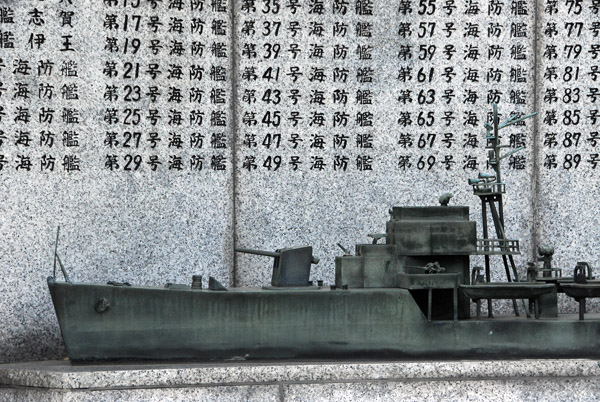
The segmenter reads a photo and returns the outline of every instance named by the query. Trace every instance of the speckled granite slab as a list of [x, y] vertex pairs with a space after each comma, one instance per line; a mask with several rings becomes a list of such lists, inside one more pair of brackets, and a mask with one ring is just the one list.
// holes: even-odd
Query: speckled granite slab
[[[370, 242], [366, 234], [384, 231], [390, 206], [438, 205], [438, 197], [447, 191], [455, 194], [450, 205], [469, 205], [472, 219], [481, 220], [481, 204], [466, 181], [486, 169], [485, 131], [482, 124], [488, 119], [492, 101], [500, 101], [501, 122], [515, 113], [526, 114], [533, 111], [534, 89], [534, 1], [513, 3], [462, 1], [424, 3], [396, 0], [392, 1], [329, 1], [299, 2], [297, 9], [286, 3], [277, 14], [258, 5], [249, 8], [248, 2], [235, 2], [233, 33], [237, 54], [236, 177], [236, 243], [242, 247], [262, 247], [267, 250], [306, 244], [312, 245], [321, 262], [313, 267], [312, 279], [334, 283], [334, 257], [342, 254], [336, 242], [352, 249], [356, 243]], [[504, 204], [507, 236], [520, 240], [523, 257], [516, 260], [522, 276], [532, 252], [531, 236], [533, 215], [531, 200], [534, 131], [532, 121], [503, 130], [503, 143], [512, 149], [522, 145], [527, 148], [505, 162], [503, 177], [508, 189]], [[235, 283], [240, 286], [259, 286], [270, 280], [270, 260], [259, 256], [237, 254]], [[506, 278], [499, 259], [493, 258], [496, 281]], [[360, 4], [372, 4], [370, 11], [361, 8]], [[278, 33], [273, 20], [282, 23]], [[276, 57], [273, 48], [282, 50]]]
[[[522, 278], [540, 242], [556, 247], [554, 264], [570, 276], [576, 262], [584, 259], [596, 267], [600, 256], [597, 205], [600, 162], [598, 125], [600, 32], [598, 1], [516, 0], [506, 1], [404, 0], [285, 0], [130, 0], [8, 0], [0, 1], [0, 264], [4, 269], [0, 288], [0, 362], [62, 357], [65, 353], [44, 278], [51, 273], [55, 227], [62, 225], [60, 254], [75, 281], [126, 281], [140, 285], [161, 285], [167, 282], [190, 282], [192, 274], [213, 275], [224, 284], [258, 286], [270, 283], [270, 258], [233, 253], [234, 246], [273, 249], [311, 243], [322, 262], [314, 268], [312, 279], [333, 283], [335, 255], [341, 255], [336, 242], [352, 248], [355, 243], [368, 241], [366, 234], [382, 231], [391, 205], [435, 205], [441, 192], [453, 191], [452, 205], [470, 205], [472, 219], [480, 219], [480, 204], [465, 181], [487, 170], [483, 125], [493, 102], [499, 102], [503, 120], [511, 114], [539, 111], [537, 118], [504, 131], [504, 141], [511, 149], [526, 148], [506, 159], [503, 178], [507, 185], [505, 209], [507, 236], [521, 240], [522, 255], [514, 258]], [[562, 311], [575, 312], [578, 304], [563, 296], [558, 300]], [[493, 258], [493, 280], [506, 278], [499, 258]], [[506, 302], [495, 311], [511, 311]], [[588, 303], [597, 312], [598, 300]]]
[[[0, 161], [0, 199], [0, 263], [4, 272], [0, 287], [0, 361], [30, 360], [61, 357], [65, 352], [45, 280], [52, 273], [54, 244], [58, 225], [62, 227], [58, 253], [74, 281], [126, 281], [132, 284], [163, 286], [166, 282], [190, 283], [193, 274], [211, 275], [227, 285], [232, 264], [232, 173], [229, 102], [231, 50], [220, 45], [228, 43], [230, 25], [228, 7], [190, 9], [190, 2], [24, 0], [0, 2], [0, 95]], [[47, 38], [38, 48], [28, 45], [28, 38]], [[193, 46], [198, 51], [206, 47], [203, 57], [190, 55]], [[67, 40], [73, 51], [61, 51]], [[11, 47], [3, 39], [15, 37]]]
[[343, 398], [349, 400], [391, 400], [404, 399], [435, 400], [445, 399], [478, 400], [590, 400], [599, 390], [600, 364], [592, 360], [524, 360], [518, 361], [380, 362], [311, 362], [259, 363], [237, 362], [195, 364], [95, 365], [71, 366], [68, 361], [48, 361], [0, 365], [0, 401], [19, 400], [157, 400], [330, 400]]

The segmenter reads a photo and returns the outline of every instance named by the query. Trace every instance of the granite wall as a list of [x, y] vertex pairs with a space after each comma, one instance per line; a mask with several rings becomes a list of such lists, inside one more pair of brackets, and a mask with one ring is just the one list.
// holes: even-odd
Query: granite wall
[[335, 400], [370, 401], [395, 401], [401, 399], [433, 401], [484, 401], [491, 400], [514, 401], [587, 401], [595, 399], [598, 392], [598, 362], [591, 360], [560, 360], [421, 362], [370, 362], [270, 363], [226, 362], [199, 364], [121, 365], [117, 366], [99, 365], [72, 366], [67, 361], [53, 362], [16, 363], [0, 365], [0, 401], [111, 401], [116, 400], [139, 401], [266, 401], [330, 401]]
[[[0, 261], [6, 272], [0, 288], [0, 361], [52, 358], [65, 354], [44, 279], [52, 272], [56, 228], [62, 226], [58, 252], [74, 281], [124, 281], [142, 285], [189, 282], [192, 274], [212, 275], [231, 286], [257, 286], [270, 281], [270, 258], [233, 253], [233, 247], [254, 247], [268, 250], [311, 243], [322, 263], [314, 267], [313, 278], [333, 282], [333, 258], [341, 253], [336, 242], [349, 247], [368, 240], [365, 234], [383, 231], [391, 205], [435, 205], [441, 192], [453, 192], [452, 204], [470, 205], [472, 219], [480, 220], [480, 204], [466, 181], [487, 169], [484, 122], [488, 121], [492, 102], [498, 102], [501, 118], [538, 111], [537, 117], [502, 131], [506, 152], [526, 147], [504, 160], [506, 235], [521, 240], [522, 255], [515, 258], [522, 276], [539, 243], [555, 245], [555, 265], [570, 271], [577, 260], [597, 262], [594, 201], [598, 160], [597, 97], [600, 5], [597, 1], [453, 0], [272, 0], [250, 1], [200, 0], [0, 0]], [[500, 260], [492, 259], [496, 279], [504, 278]], [[575, 303], [564, 299], [562, 309], [575, 311]]]
[[[4, 20], [0, 25], [3, 34], [13, 33], [14, 48], [7, 47], [7, 35], [1, 49], [2, 112], [0, 153], [6, 162], [0, 171], [1, 214], [0, 219], [1, 236], [0, 259], [5, 269], [1, 300], [0, 360], [9, 360], [59, 356], [62, 352], [61, 340], [45, 280], [52, 273], [54, 244], [58, 225], [61, 229], [58, 253], [73, 281], [126, 281], [133, 284], [162, 285], [167, 282], [189, 282], [193, 273], [212, 275], [227, 284], [232, 269], [233, 203], [231, 127], [231, 87], [230, 10], [189, 9], [189, 2], [179, 10], [175, 1], [170, 6], [164, 2], [40, 1], [0, 2]], [[223, 30], [211, 30], [210, 20], [222, 21]], [[46, 39], [38, 48], [33, 41], [39, 35]], [[15, 23], [6, 22], [8, 12]], [[19, 93], [19, 88], [26, 88], [29, 93]], [[154, 18], [162, 25], [152, 25]], [[194, 47], [195, 57], [188, 57]]]

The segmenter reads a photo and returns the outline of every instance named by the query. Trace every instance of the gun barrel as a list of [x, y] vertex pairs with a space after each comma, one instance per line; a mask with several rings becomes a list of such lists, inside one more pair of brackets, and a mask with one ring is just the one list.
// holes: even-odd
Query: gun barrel
[[337, 243], [338, 248], [339, 247], [343, 250], [345, 254], [350, 255], [351, 255], [351, 254], [350, 250], [344, 247], [341, 243]]
[[244, 248], [235, 248], [235, 251], [244, 253], [273, 257], [279, 257], [280, 253], [269, 251], [258, 250], [254, 249]]

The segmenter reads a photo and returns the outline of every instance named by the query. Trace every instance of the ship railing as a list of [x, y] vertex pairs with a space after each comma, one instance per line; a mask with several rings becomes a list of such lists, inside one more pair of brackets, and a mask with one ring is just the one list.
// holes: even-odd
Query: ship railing
[[561, 278], [562, 276], [562, 269], [558, 268], [555, 268], [545, 269], [540, 268], [535, 270], [536, 276], [536, 278], [545, 278], [543, 277], [549, 278], [547, 277], [554, 278]]
[[503, 194], [505, 193], [505, 183], [491, 182], [485, 182], [481, 182], [476, 184], [472, 184], [473, 190], [475, 195], [484, 194], [496, 193]]
[[520, 254], [520, 249], [519, 240], [509, 239], [477, 239], [477, 254], [482, 255], [515, 255]]

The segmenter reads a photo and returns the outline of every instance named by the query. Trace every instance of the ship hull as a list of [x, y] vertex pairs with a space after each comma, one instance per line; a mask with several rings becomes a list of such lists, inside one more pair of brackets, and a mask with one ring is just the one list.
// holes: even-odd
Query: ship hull
[[232, 289], [225, 292], [203, 290], [118, 286], [59, 282], [49, 279], [48, 284], [69, 358], [75, 362], [122, 360], [180, 360], [304, 358], [459, 358], [600, 357], [600, 320], [528, 319], [523, 318], [478, 320], [428, 321], [407, 289], [302, 290]]

